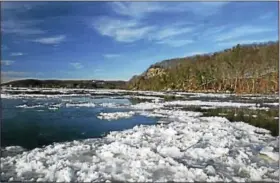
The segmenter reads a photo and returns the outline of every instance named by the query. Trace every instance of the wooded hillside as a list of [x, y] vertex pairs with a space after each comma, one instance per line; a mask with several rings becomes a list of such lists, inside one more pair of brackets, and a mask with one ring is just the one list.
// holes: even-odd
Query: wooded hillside
[[191, 57], [180, 58], [168, 60], [152, 65], [148, 70], [141, 75], [131, 79], [128, 84], [129, 89], [144, 90], [178, 90], [183, 91], [222, 92], [229, 91], [237, 93], [273, 93], [278, 92], [279, 86], [279, 65], [279, 42], [271, 42], [267, 43], [246, 45], [238, 45], [233, 48], [211, 54], [199, 55]]

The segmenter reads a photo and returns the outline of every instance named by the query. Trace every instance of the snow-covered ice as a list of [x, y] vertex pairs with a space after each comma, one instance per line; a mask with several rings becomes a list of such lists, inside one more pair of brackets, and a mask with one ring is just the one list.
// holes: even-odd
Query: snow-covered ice
[[135, 113], [136, 112], [130, 111], [128, 112], [121, 112], [105, 113], [101, 113], [97, 116], [99, 119], [110, 120], [108, 121], [115, 120], [122, 118], [128, 118], [132, 117]]
[[96, 105], [97, 104], [91, 103], [66, 103], [66, 107], [95, 107]]

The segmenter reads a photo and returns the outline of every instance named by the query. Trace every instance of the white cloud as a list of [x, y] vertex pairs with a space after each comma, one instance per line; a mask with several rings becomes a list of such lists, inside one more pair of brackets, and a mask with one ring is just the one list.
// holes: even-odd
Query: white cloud
[[11, 56], [22, 56], [24, 54], [20, 52], [14, 52], [9, 55]]
[[187, 33], [192, 32], [193, 29], [188, 27], [180, 27], [176, 26], [175, 28], [174, 26], [172, 27], [161, 28], [153, 34], [151, 39], [160, 40], [164, 40], [164, 39], [180, 35]]
[[[186, 11], [192, 12], [196, 14], [205, 14], [209, 15], [216, 12], [228, 2], [175, 2], [177, 3], [171, 2], [111, 2], [107, 4], [109, 4], [115, 13], [122, 16], [117, 18], [107, 17], [102, 17], [96, 20], [91, 24], [94, 29], [102, 35], [110, 37], [119, 42], [124, 42], [129, 43], [134, 42], [140, 40], [144, 40], [153, 41], [159, 44], [166, 44], [171, 46], [176, 47], [182, 46], [193, 42], [192, 38], [189, 36], [193, 36], [194, 32], [192, 31], [199, 25], [186, 26], [186, 22], [177, 22], [169, 23], [168, 27], [164, 26], [160, 23], [148, 24], [142, 20], [145, 16], [152, 13], [161, 12], [169, 12], [174, 13]], [[122, 17], [126, 15], [126, 18]]]
[[37, 42], [43, 44], [58, 44], [62, 42], [66, 39], [66, 36], [64, 35], [58, 35], [60, 36], [47, 37], [39, 38], [32, 41]]
[[225, 26], [217, 26], [213, 27], [206, 27], [208, 28], [203, 31], [202, 35], [198, 34], [200, 37], [202, 36], [206, 38], [212, 37], [213, 36], [217, 36], [215, 35], [220, 34], [228, 28]]
[[161, 11], [165, 9], [160, 3], [156, 2], [112, 2], [108, 3], [110, 4], [114, 12], [115, 12], [120, 15], [132, 16], [133, 17], [139, 18], [149, 13], [151, 13]]
[[269, 28], [260, 27], [246, 26], [241, 26], [220, 34], [216, 37], [215, 41], [219, 42], [228, 41], [232, 40], [233, 39], [239, 38], [243, 36], [246, 36], [256, 34], [267, 32], [276, 31], [276, 30]]
[[94, 22], [92, 27], [102, 35], [104, 36], [108, 36], [113, 38], [117, 41], [122, 42], [133, 42], [144, 38], [156, 27], [150, 26], [144, 26], [139, 23], [139, 22], [132, 20], [124, 20], [107, 17], [101, 17], [101, 18]]
[[97, 31], [104, 36], [108, 36], [120, 42], [125, 42], [129, 43], [134, 42], [140, 40], [144, 40], [155, 41], [155, 43], [163, 44], [167, 44], [171, 46], [178, 47], [186, 44], [191, 43], [191, 40], [186, 41], [186, 39], [182, 39], [177, 37], [193, 31], [193, 28], [187, 27], [183, 24], [176, 23], [172, 24], [168, 27], [164, 27], [148, 26], [141, 23], [137, 20], [129, 20], [121, 19], [106, 17], [102, 17], [93, 23], [93, 28]]
[[84, 67], [81, 63], [77, 62], [73, 62], [69, 64], [76, 69], [82, 69]]
[[183, 10], [184, 8], [192, 12], [197, 15], [204, 16], [209, 16], [218, 12], [227, 4], [231, 2], [223, 1], [225, 2], [209, 2], [205, 1], [207, 2], [184, 2], [184, 5], [181, 5], [179, 8]]
[[15, 62], [11, 60], [1, 60], [1, 65], [3, 65], [8, 66], [13, 64]]
[[133, 17], [137, 18], [141, 18], [151, 13], [164, 12], [170, 12], [174, 13], [183, 12], [191, 12], [197, 15], [206, 16], [208, 16], [217, 12], [226, 4], [229, 2], [111, 2], [108, 4], [110, 4], [114, 12], [120, 15], [130, 16]]
[[116, 58], [121, 56], [118, 54], [104, 54], [103, 56], [106, 58], [110, 59], [111, 58]]
[[40, 22], [41, 21], [30, 20], [21, 21], [23, 20], [17, 20], [13, 19], [15, 20], [10, 20], [2, 21], [1, 24], [1, 31], [5, 33], [8, 33], [22, 35], [27, 35], [42, 34], [46, 32], [36, 27], [36, 24]]

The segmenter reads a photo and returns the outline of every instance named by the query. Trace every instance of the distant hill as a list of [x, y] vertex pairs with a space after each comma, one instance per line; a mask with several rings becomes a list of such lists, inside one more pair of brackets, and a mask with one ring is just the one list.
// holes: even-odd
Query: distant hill
[[278, 80], [279, 78], [278, 68], [279, 60], [279, 41], [275, 42], [271, 42], [258, 44], [242, 45], [237, 45], [232, 48], [211, 54], [197, 55], [189, 57], [180, 58], [165, 60], [161, 62], [151, 65], [145, 72], [138, 76], [134, 76], [128, 83], [128, 88], [136, 90], [168, 90], [212, 92], [222, 92], [229, 91], [237, 93], [273, 93], [278, 92], [279, 84]]
[[0, 85], [3, 86], [10, 86], [10, 85], [14, 87], [30, 87], [49, 88], [95, 88], [114, 89], [123, 89], [127, 86], [125, 81], [114, 81], [94, 80], [44, 80], [30, 79], [26, 79], [24, 80], [19, 80], [13, 81], [6, 83]]

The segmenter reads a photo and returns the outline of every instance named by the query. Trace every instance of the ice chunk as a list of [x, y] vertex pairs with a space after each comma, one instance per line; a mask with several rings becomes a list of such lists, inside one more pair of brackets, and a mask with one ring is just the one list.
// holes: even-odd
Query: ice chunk
[[116, 120], [122, 118], [128, 118], [132, 117], [135, 113], [136, 112], [130, 111], [128, 112], [122, 112], [106, 113], [100, 113], [99, 116], [96, 116], [100, 119], [111, 120]]
[[75, 103], [77, 104], [71, 103], [66, 103], [66, 107], [93, 107], [97, 106], [93, 103]]

